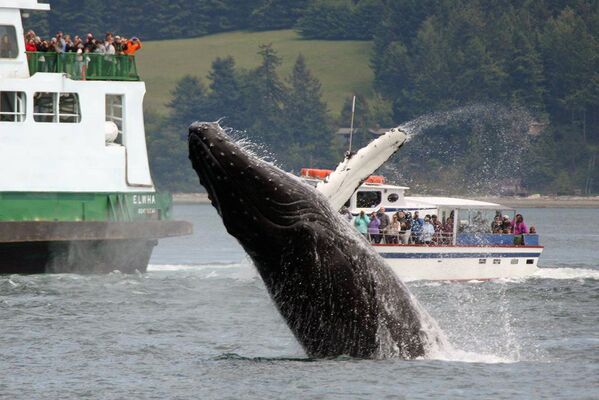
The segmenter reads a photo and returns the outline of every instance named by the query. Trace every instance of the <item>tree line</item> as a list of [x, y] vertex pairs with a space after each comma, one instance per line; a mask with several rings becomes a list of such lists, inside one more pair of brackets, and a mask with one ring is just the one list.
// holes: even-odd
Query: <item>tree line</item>
[[125, 0], [51, 0], [51, 12], [35, 12], [26, 24], [26, 28], [31, 28], [45, 37], [58, 31], [82, 34], [93, 32], [98, 34], [109, 31], [118, 32], [127, 36], [138, 36], [146, 40], [176, 39], [201, 36], [219, 32], [239, 30], [252, 30], [257, 31], [296, 28], [303, 37], [315, 39], [345, 39], [368, 40], [372, 39], [376, 25], [380, 21], [383, 4], [382, 0], [199, 0], [192, 1], [186, 0], [146, 0], [142, 2], [133, 2]]
[[[375, 49], [371, 61], [375, 76], [375, 89], [391, 104], [394, 121], [406, 121], [429, 111], [446, 110], [463, 104], [493, 102], [528, 109], [543, 130], [533, 143], [523, 160], [522, 177], [526, 186], [534, 190], [568, 193], [595, 193], [599, 191], [599, 54], [599, 2], [580, 0], [500, 0], [492, 2], [480, 0], [405, 1], [386, 2], [382, 22], [374, 37]], [[436, 129], [441, 142], [451, 142], [455, 137], [473, 132], [464, 132], [462, 127]], [[514, 162], [513, 156], [501, 161], [488, 154], [492, 162]], [[427, 168], [419, 162], [419, 168]], [[466, 158], [475, 156], [465, 153]]]

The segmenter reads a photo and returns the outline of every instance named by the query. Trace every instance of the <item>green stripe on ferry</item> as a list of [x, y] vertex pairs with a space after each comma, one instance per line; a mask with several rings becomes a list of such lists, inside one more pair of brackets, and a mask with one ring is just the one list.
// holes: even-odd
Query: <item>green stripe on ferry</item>
[[166, 192], [154, 193], [72, 193], [0, 192], [0, 221], [129, 221], [170, 219], [172, 208], [172, 199], [170, 193]]

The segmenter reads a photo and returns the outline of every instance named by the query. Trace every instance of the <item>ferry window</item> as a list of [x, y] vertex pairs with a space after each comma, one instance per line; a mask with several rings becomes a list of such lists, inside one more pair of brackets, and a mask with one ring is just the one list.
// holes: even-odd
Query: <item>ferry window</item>
[[59, 96], [59, 122], [64, 123], [79, 123], [81, 118], [78, 94], [74, 93], [61, 93]]
[[371, 208], [375, 207], [381, 203], [382, 196], [380, 191], [364, 191], [362, 192], [357, 192], [356, 201], [357, 199], [357, 208]]
[[59, 93], [39, 92], [34, 94], [34, 112], [33, 114], [35, 122], [54, 123], [58, 122], [63, 123], [79, 123], [81, 119], [79, 100], [77, 93]]
[[118, 136], [114, 143], [122, 144], [123, 131], [124, 123], [124, 114], [123, 110], [124, 106], [124, 95], [106, 95], [106, 100], [105, 104], [106, 108], [106, 116], [105, 120], [110, 121], [115, 123], [118, 129]]
[[388, 195], [387, 200], [390, 202], [395, 202], [399, 199], [399, 195], [396, 193], [392, 193]]
[[21, 92], [0, 92], [0, 122], [22, 122], [25, 120], [26, 112], [26, 100], [25, 93]]
[[0, 58], [8, 59], [12, 59], [17, 58], [18, 54], [18, 49], [16, 31], [14, 26], [6, 25], [0, 25]]
[[57, 93], [39, 92], [34, 94], [34, 111], [33, 115], [36, 122], [45, 122], [47, 123], [56, 122], [56, 113]]

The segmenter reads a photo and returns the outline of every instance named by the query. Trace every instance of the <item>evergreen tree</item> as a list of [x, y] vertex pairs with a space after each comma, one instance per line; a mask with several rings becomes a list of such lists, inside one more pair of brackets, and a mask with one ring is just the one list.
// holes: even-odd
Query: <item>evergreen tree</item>
[[173, 127], [180, 130], [182, 135], [186, 136], [186, 132], [185, 128], [195, 121], [209, 119], [210, 115], [207, 115], [207, 109], [206, 88], [200, 80], [194, 77], [187, 75], [177, 82], [176, 87], [172, 93], [173, 99], [167, 104], [171, 111], [170, 116], [170, 121]]
[[246, 79], [247, 85], [243, 88], [248, 108], [248, 123], [252, 137], [265, 144], [275, 151], [285, 146], [280, 139], [284, 131], [284, 121], [283, 107], [287, 90], [278, 74], [277, 69], [281, 64], [281, 59], [270, 43], [259, 47], [259, 54], [262, 59], [261, 65], [249, 73]]
[[[321, 166], [330, 160], [330, 149], [332, 138], [332, 130], [328, 122], [326, 104], [322, 101], [321, 84], [311, 73], [307, 67], [304, 57], [299, 55], [289, 78], [290, 90], [285, 102], [285, 117], [287, 121], [288, 135], [287, 139], [297, 144], [296, 154], [289, 154], [298, 158], [311, 157], [313, 162], [317, 161]], [[298, 165], [292, 162], [292, 166], [299, 167], [313, 163], [305, 163]]]
[[210, 92], [207, 97], [207, 104], [209, 119], [214, 120], [225, 117], [225, 124], [239, 130], [247, 129], [247, 108], [246, 104], [235, 68], [235, 61], [231, 56], [224, 58], [217, 58], [212, 64], [212, 69], [207, 77], [211, 82], [209, 86]]

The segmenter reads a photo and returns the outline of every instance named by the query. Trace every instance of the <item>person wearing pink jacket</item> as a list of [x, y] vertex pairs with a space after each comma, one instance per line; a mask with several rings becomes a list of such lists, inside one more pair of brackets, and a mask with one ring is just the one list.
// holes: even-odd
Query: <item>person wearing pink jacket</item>
[[528, 228], [526, 224], [523, 219], [523, 216], [520, 214], [516, 214], [515, 218], [512, 222], [513, 230], [513, 234], [516, 235], [528, 234]]

